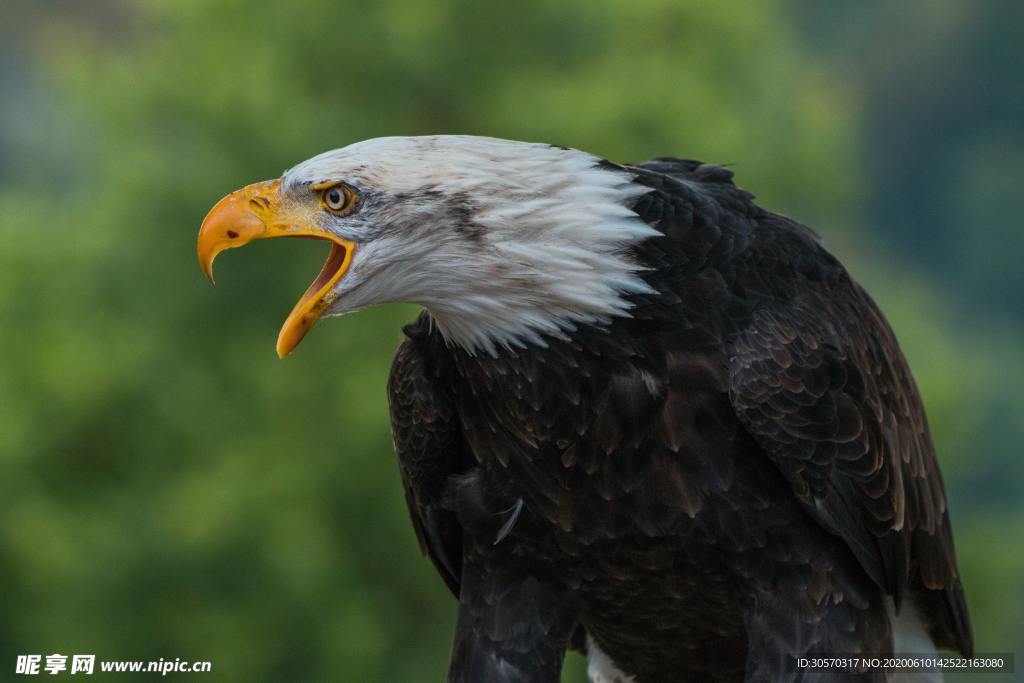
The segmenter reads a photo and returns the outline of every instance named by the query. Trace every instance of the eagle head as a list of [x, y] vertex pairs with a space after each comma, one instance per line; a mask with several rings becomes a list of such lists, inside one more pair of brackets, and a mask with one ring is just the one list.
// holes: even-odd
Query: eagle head
[[325, 265], [288, 316], [278, 336], [277, 351], [282, 358], [293, 350], [320, 317], [342, 314], [381, 303], [404, 302], [422, 305], [447, 341], [470, 352], [496, 354], [499, 349], [545, 343], [545, 336], [564, 337], [582, 324], [604, 324], [617, 316], [629, 316], [629, 294], [650, 292], [631, 247], [658, 233], [629, 208], [649, 189], [637, 184], [631, 171], [581, 151], [548, 145], [468, 136], [375, 138], [318, 155], [288, 170], [278, 179], [255, 183], [225, 196], [206, 216], [198, 237], [198, 258], [203, 270], [212, 282], [212, 264], [218, 252], [266, 237], [301, 237], [325, 240], [332, 246]]

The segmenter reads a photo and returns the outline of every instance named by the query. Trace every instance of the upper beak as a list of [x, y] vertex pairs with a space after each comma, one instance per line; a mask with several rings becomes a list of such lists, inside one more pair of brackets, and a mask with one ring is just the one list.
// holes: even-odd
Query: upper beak
[[280, 206], [280, 179], [253, 184], [227, 195], [214, 206], [204, 220], [198, 236], [197, 251], [200, 267], [209, 280], [213, 282], [212, 266], [217, 255], [223, 250], [241, 246], [253, 240], [274, 237], [302, 237], [324, 239], [332, 242], [331, 252], [321, 272], [292, 310], [281, 329], [277, 342], [277, 353], [282, 359], [292, 351], [334, 299], [334, 287], [347, 271], [353, 255], [355, 244], [315, 225], [310, 215], [294, 215], [286, 217]]

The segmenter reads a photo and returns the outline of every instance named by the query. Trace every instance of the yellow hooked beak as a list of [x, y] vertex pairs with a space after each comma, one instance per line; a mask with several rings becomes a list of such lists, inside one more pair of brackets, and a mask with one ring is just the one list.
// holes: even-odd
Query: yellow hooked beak
[[277, 237], [299, 237], [328, 240], [332, 243], [331, 251], [319, 275], [311, 284], [290, 313], [279, 333], [276, 348], [279, 357], [283, 358], [295, 348], [320, 316], [334, 300], [334, 287], [348, 271], [356, 244], [316, 226], [311, 210], [290, 211], [283, 207], [280, 197], [280, 179], [253, 184], [227, 195], [214, 206], [203, 221], [198, 237], [197, 250], [200, 267], [209, 280], [213, 282], [212, 266], [215, 258], [222, 250], [242, 246], [253, 240]]

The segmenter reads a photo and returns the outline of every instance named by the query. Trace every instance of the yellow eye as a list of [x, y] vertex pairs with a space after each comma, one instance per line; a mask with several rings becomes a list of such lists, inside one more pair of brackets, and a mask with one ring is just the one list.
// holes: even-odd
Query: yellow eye
[[354, 195], [350, 189], [343, 185], [335, 185], [324, 190], [322, 194], [322, 201], [325, 206], [332, 211], [339, 212], [346, 210], [353, 203]]

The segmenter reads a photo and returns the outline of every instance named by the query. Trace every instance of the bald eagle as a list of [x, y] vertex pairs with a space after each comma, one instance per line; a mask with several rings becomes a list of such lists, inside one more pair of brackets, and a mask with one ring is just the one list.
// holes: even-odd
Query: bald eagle
[[[331, 244], [326, 264], [287, 318], [276, 344], [281, 357], [292, 351], [318, 318], [394, 301], [423, 306], [396, 353], [388, 385], [393, 435], [408, 507], [419, 543], [459, 602], [448, 681], [500, 683], [556, 682], [568, 647], [585, 651], [592, 682], [850, 680], [850, 671], [808, 672], [798, 660], [836, 654], [928, 653], [940, 648], [972, 654], [972, 636], [955, 557], [945, 493], [918, 390], [892, 331], [877, 306], [809, 228], [758, 207], [724, 167], [670, 157], [622, 165], [572, 148], [467, 136], [377, 138], [321, 154], [270, 180], [230, 193], [211, 210], [200, 229], [197, 256], [207, 276], [219, 251], [265, 237], [313, 237]], [[858, 680], [886, 680], [884, 670], [863, 672]]]

